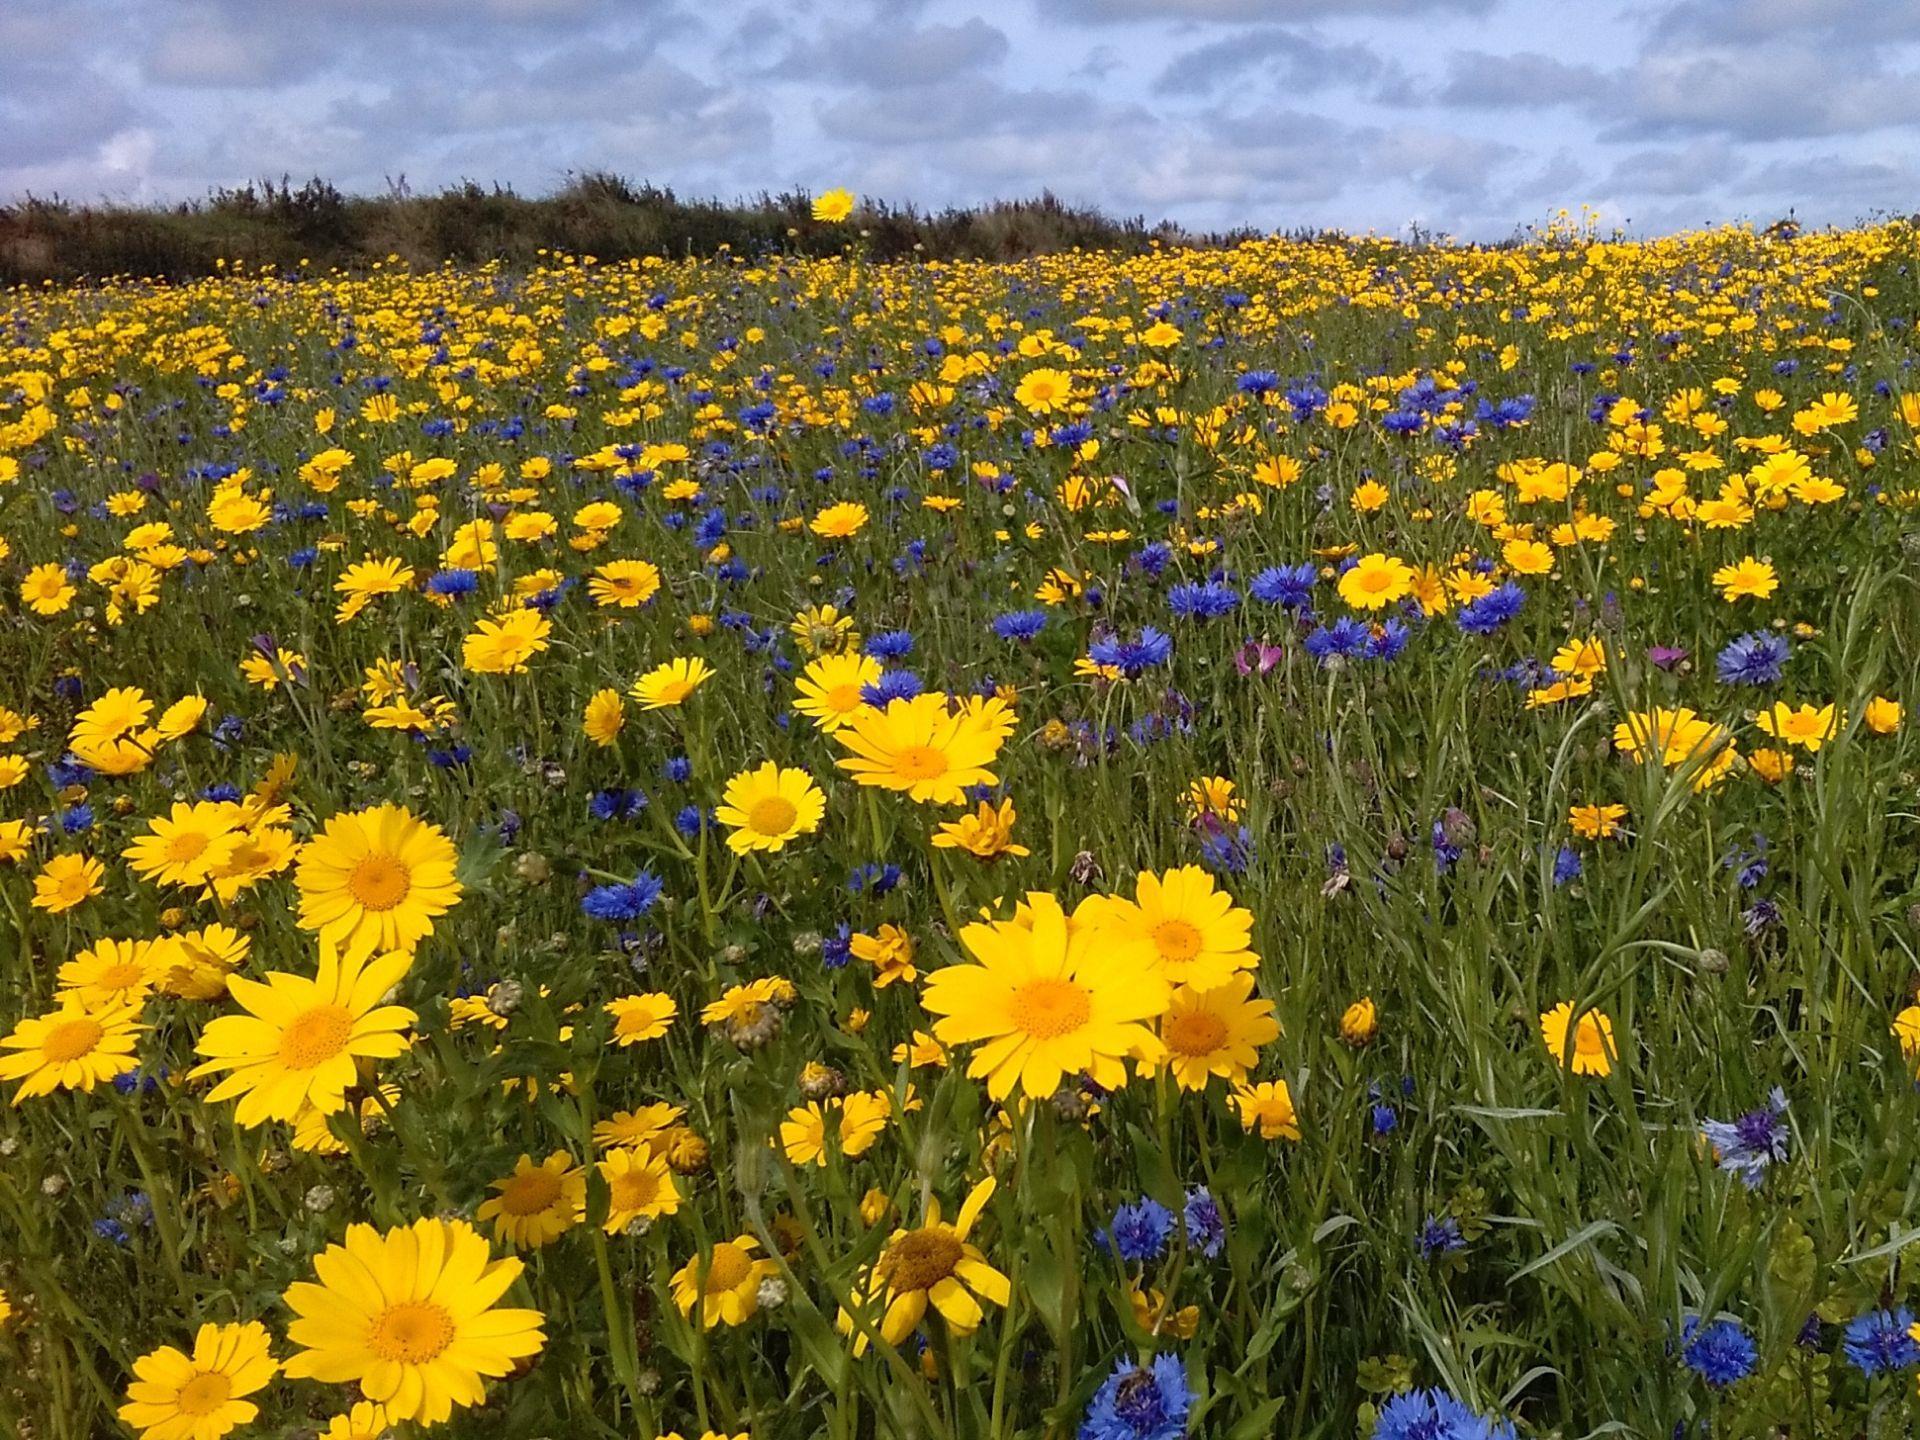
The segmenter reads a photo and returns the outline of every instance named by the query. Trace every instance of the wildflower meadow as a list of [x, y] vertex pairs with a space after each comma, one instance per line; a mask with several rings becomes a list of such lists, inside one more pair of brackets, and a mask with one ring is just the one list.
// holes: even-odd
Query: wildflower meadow
[[0, 1432], [23, 1440], [450, 1437], [1360, 1440], [1909, 1434], [1920, 1408], [1917, 666], [1920, 662], [1920, 233], [1906, 223], [1626, 240], [1568, 220], [1499, 248], [1335, 237], [988, 261], [880, 260], [863, 249], [854, 195], [817, 197], [804, 254], [345, 270], [227, 266], [209, 280], [12, 288], [0, 348]]

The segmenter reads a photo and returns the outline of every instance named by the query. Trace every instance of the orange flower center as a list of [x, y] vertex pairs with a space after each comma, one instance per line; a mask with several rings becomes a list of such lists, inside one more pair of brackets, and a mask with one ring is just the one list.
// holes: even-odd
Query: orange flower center
[[846, 712], [857, 708], [861, 703], [861, 687], [856, 684], [847, 684], [834, 687], [826, 692], [824, 699], [827, 709], [838, 712]]
[[78, 1059], [90, 1053], [104, 1036], [104, 1027], [94, 1019], [82, 1017], [57, 1024], [48, 1031], [41, 1045], [42, 1055], [47, 1062], [61, 1064]]
[[282, 1064], [292, 1070], [311, 1070], [336, 1057], [345, 1049], [353, 1029], [353, 1016], [345, 1006], [327, 1003], [310, 1009], [295, 1018], [283, 1032], [277, 1054]]
[[752, 1266], [748, 1252], [733, 1242], [721, 1242], [714, 1247], [706, 1274], [705, 1287], [708, 1294], [718, 1294], [737, 1289], [749, 1276]]
[[748, 828], [761, 835], [772, 836], [784, 835], [793, 827], [798, 815], [797, 807], [784, 796], [770, 795], [755, 802], [748, 813]]
[[1590, 1014], [1582, 1017], [1576, 1028], [1575, 1043], [1576, 1053], [1584, 1057], [1599, 1057], [1605, 1053], [1606, 1047], [1604, 1034], [1597, 1020]]
[[645, 1208], [653, 1203], [659, 1196], [659, 1178], [650, 1170], [636, 1169], [614, 1176], [610, 1182], [610, 1207], [616, 1213]]
[[455, 1341], [456, 1327], [451, 1316], [441, 1305], [416, 1300], [390, 1305], [377, 1316], [368, 1333], [366, 1345], [380, 1360], [406, 1365], [421, 1365], [438, 1358]]
[[685, 700], [694, 688], [691, 683], [683, 679], [674, 679], [663, 683], [655, 689], [655, 702], [666, 705], [675, 705]]
[[124, 961], [105, 968], [98, 973], [93, 982], [93, 988], [105, 990], [118, 990], [130, 988], [142, 982], [146, 977], [145, 966], [133, 961]]
[[199, 1372], [179, 1390], [176, 1399], [177, 1408], [183, 1415], [199, 1418], [213, 1414], [226, 1404], [232, 1395], [231, 1381], [226, 1375], [216, 1372]]
[[178, 863], [188, 862], [199, 857], [209, 845], [209, 837], [199, 831], [185, 830], [177, 833], [170, 838], [165, 848], [165, 855], [168, 860]]
[[896, 754], [894, 767], [898, 774], [912, 781], [922, 781], [934, 779], [946, 774], [950, 767], [948, 758], [944, 752], [935, 747], [915, 745], [902, 748]]
[[1184, 963], [1192, 960], [1203, 948], [1203, 937], [1199, 929], [1187, 921], [1175, 918], [1161, 921], [1152, 931], [1152, 938], [1163, 959], [1172, 963]]
[[1056, 978], [1041, 978], [1026, 982], [1013, 992], [1011, 1007], [1015, 1025], [1020, 1031], [1040, 1039], [1050, 1039], [1071, 1033], [1087, 1024], [1091, 1011], [1090, 994], [1085, 988], [1068, 980]]
[[347, 879], [346, 888], [355, 901], [368, 911], [385, 912], [393, 909], [406, 899], [411, 887], [411, 872], [398, 858], [384, 853], [376, 852], [366, 856], [354, 868]]
[[562, 1194], [562, 1179], [546, 1168], [540, 1168], [512, 1178], [501, 1193], [502, 1209], [509, 1215], [524, 1217], [541, 1213], [555, 1204]]
[[891, 1243], [881, 1263], [881, 1273], [895, 1292], [925, 1290], [952, 1275], [963, 1254], [963, 1245], [946, 1225], [933, 1225], [907, 1232]]
[[1206, 1056], [1219, 1049], [1228, 1037], [1228, 1026], [1222, 1018], [1208, 1011], [1191, 1011], [1171, 1017], [1166, 1023], [1163, 1037], [1169, 1048], [1182, 1056]]

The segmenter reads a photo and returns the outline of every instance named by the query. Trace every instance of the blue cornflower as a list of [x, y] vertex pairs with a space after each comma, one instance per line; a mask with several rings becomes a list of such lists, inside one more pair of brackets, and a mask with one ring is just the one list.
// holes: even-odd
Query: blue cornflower
[[1217, 872], [1236, 875], [1245, 873], [1255, 857], [1255, 842], [1251, 830], [1244, 825], [1231, 829], [1215, 821], [1200, 826], [1197, 832], [1203, 864]]
[[1148, 1367], [1141, 1367], [1122, 1357], [1094, 1396], [1079, 1431], [1079, 1440], [1180, 1440], [1185, 1435], [1192, 1398], [1185, 1371], [1177, 1355], [1157, 1355]]
[[1172, 586], [1167, 593], [1169, 608], [1176, 617], [1210, 619], [1226, 615], [1238, 608], [1240, 601], [1239, 593], [1231, 586], [1221, 582], [1186, 582]]
[[1431, 1261], [1443, 1255], [1466, 1249], [1466, 1242], [1458, 1220], [1450, 1216], [1433, 1217], [1429, 1216], [1422, 1227], [1417, 1242], [1423, 1259]]
[[1780, 680], [1790, 647], [1785, 637], [1762, 631], [1742, 635], [1729, 644], [1717, 657], [1717, 674], [1722, 683], [1754, 686], [1771, 685]]
[[1259, 602], [1295, 609], [1307, 609], [1310, 605], [1316, 573], [1310, 562], [1296, 565], [1271, 567], [1260, 572], [1249, 584], [1249, 594]]
[[1846, 1358], [1868, 1378], [1884, 1373], [1907, 1370], [1920, 1363], [1920, 1345], [1908, 1334], [1914, 1320], [1913, 1311], [1903, 1306], [1895, 1310], [1879, 1309], [1857, 1317], [1845, 1327], [1843, 1349]]
[[915, 642], [911, 633], [903, 630], [876, 633], [869, 637], [862, 647], [865, 654], [884, 663], [902, 659], [913, 651]]
[[1715, 1150], [1719, 1168], [1740, 1177], [1749, 1189], [1760, 1186], [1770, 1165], [1784, 1162], [1788, 1156], [1789, 1130], [1786, 1121], [1787, 1103], [1783, 1090], [1776, 1086], [1770, 1093], [1766, 1104], [1731, 1121], [1706, 1120], [1702, 1125], [1703, 1134]]
[[1744, 1378], [1753, 1371], [1758, 1359], [1757, 1346], [1738, 1323], [1720, 1319], [1702, 1325], [1698, 1317], [1689, 1317], [1682, 1330], [1682, 1357], [1688, 1366], [1714, 1387], [1724, 1387]]
[[1123, 1261], [1144, 1262], [1156, 1259], [1164, 1250], [1172, 1234], [1174, 1218], [1170, 1209], [1149, 1198], [1144, 1198], [1134, 1205], [1120, 1205], [1116, 1210], [1106, 1238], [1107, 1247]]
[[1131, 564], [1145, 574], [1157, 578], [1172, 560], [1173, 552], [1170, 545], [1162, 541], [1154, 541], [1135, 552], [1131, 559]]
[[1167, 663], [1172, 653], [1172, 642], [1169, 636], [1151, 626], [1144, 626], [1135, 640], [1129, 641], [1115, 635], [1108, 635], [1095, 639], [1089, 649], [1089, 655], [1097, 664], [1114, 666], [1130, 679], [1153, 667]]
[[1048, 623], [1048, 615], [1043, 609], [1007, 612], [996, 616], [992, 622], [992, 630], [999, 639], [1023, 643], [1029, 642], [1038, 636]]
[[448, 569], [437, 572], [427, 580], [426, 588], [430, 594], [451, 598], [467, 595], [478, 589], [479, 577], [475, 571], [468, 569]]
[[1304, 649], [1322, 663], [1336, 656], [1356, 657], [1364, 653], [1372, 638], [1371, 628], [1364, 622], [1350, 617], [1342, 617], [1327, 625], [1317, 626], [1304, 640]]
[[1480, 1416], [1445, 1391], [1426, 1389], [1392, 1397], [1381, 1408], [1372, 1433], [1372, 1440], [1514, 1440], [1515, 1432], [1510, 1422]]
[[593, 819], [604, 821], [631, 819], [645, 809], [650, 800], [645, 792], [635, 789], [611, 788], [596, 792], [590, 799], [589, 812]]
[[1200, 1187], [1188, 1193], [1183, 1209], [1189, 1249], [1209, 1258], [1217, 1257], [1224, 1245], [1227, 1232], [1226, 1223], [1217, 1203], [1206, 1187]]
[[1373, 627], [1362, 651], [1364, 658], [1390, 661], [1398, 657], [1405, 649], [1410, 637], [1410, 631], [1402, 621], [1390, 618]]
[[661, 772], [663, 778], [672, 783], [683, 784], [690, 780], [693, 772], [692, 764], [689, 758], [684, 756], [675, 756], [670, 758], [663, 764]]
[[1553, 868], [1553, 880], [1556, 885], [1565, 886], [1582, 877], [1583, 865], [1577, 852], [1563, 845], [1557, 851]]
[[834, 933], [823, 937], [821, 953], [823, 966], [831, 970], [837, 970], [845, 967], [851, 960], [850, 940], [852, 932], [849, 923], [841, 922]]
[[1258, 397], [1266, 394], [1277, 388], [1280, 382], [1277, 373], [1269, 370], [1257, 370], [1243, 373], [1236, 380], [1235, 387], [1238, 392]]
[[663, 883], [649, 871], [643, 869], [632, 882], [598, 886], [581, 899], [581, 910], [591, 918], [616, 922], [627, 922], [640, 918], [658, 901], [663, 890]]
[[1484, 635], [1492, 633], [1513, 619], [1523, 606], [1525, 596], [1519, 586], [1509, 581], [1462, 607], [1455, 620], [1462, 632]]
[[675, 814], [673, 822], [676, 831], [685, 838], [691, 839], [699, 836], [704, 824], [704, 817], [699, 806], [690, 804], [684, 807]]
[[902, 669], [885, 671], [878, 680], [862, 687], [861, 699], [866, 704], [883, 709], [894, 699], [910, 699], [921, 693], [924, 685], [914, 672]]
[[92, 828], [95, 822], [95, 813], [91, 804], [81, 803], [60, 810], [58, 818], [63, 832], [69, 835], [82, 833]]
[[1398, 1126], [1398, 1114], [1391, 1105], [1381, 1103], [1374, 1106], [1371, 1112], [1371, 1128], [1376, 1138], [1383, 1138], [1391, 1134]]
[[878, 897], [888, 894], [900, 884], [903, 874], [898, 864], [867, 863], [850, 872], [846, 885], [847, 892], [854, 895], [865, 893]]

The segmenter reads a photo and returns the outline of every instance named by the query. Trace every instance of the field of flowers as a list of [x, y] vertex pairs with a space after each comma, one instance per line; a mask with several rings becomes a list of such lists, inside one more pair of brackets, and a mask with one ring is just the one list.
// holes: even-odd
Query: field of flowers
[[1178, 1439], [1907, 1434], [1917, 1409], [1920, 848], [1917, 236], [1903, 224], [1816, 234], [1731, 229], [1630, 244], [1564, 225], [1504, 250], [1335, 240], [945, 265], [772, 258], [284, 275], [9, 292], [0, 344], [0, 1318], [0, 1433], [27, 1439], [407, 1436]]

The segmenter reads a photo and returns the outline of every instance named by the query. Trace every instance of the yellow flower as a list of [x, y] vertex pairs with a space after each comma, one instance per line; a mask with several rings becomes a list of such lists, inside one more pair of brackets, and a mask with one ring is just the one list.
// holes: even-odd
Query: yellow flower
[[852, 956], [874, 966], [876, 972], [874, 982], [876, 988], [883, 988], [897, 980], [911, 983], [919, 976], [914, 964], [915, 949], [911, 938], [905, 931], [890, 923], [883, 923], [875, 934], [855, 933], [850, 938], [849, 949]]
[[1796, 710], [1783, 702], [1778, 702], [1768, 710], [1757, 714], [1755, 723], [1763, 732], [1776, 739], [1805, 749], [1810, 753], [1817, 753], [1825, 742], [1837, 734], [1841, 722], [1833, 705], [1816, 708], [1809, 704], [1802, 704]]
[[463, 663], [467, 669], [483, 674], [518, 674], [527, 672], [527, 660], [547, 649], [551, 623], [537, 610], [523, 607], [510, 612], [502, 620], [482, 619], [463, 642]]
[[[1217, 987], [1202, 991], [1183, 985], [1174, 990], [1166, 1013], [1160, 1019], [1159, 1032], [1167, 1063], [1182, 1090], [1204, 1090], [1211, 1076], [1219, 1076], [1237, 1084], [1258, 1061], [1258, 1048], [1278, 1038], [1280, 1030], [1270, 1001], [1252, 998], [1253, 976], [1242, 971]], [[1151, 1075], [1159, 1067], [1149, 1059], [1140, 1065], [1142, 1075]]]
[[55, 914], [67, 912], [104, 891], [105, 866], [99, 861], [83, 854], [63, 853], [50, 857], [35, 878], [31, 907]]
[[365, 1224], [349, 1225], [343, 1245], [331, 1245], [314, 1259], [318, 1283], [297, 1282], [285, 1292], [285, 1302], [298, 1316], [287, 1326], [288, 1341], [304, 1348], [286, 1363], [286, 1375], [331, 1384], [358, 1383], [363, 1398], [384, 1406], [389, 1419], [432, 1425], [448, 1419], [454, 1407], [484, 1403], [484, 1378], [504, 1376], [544, 1346], [543, 1315], [532, 1309], [499, 1309], [496, 1304], [523, 1271], [520, 1260], [493, 1259], [485, 1240], [466, 1222], [423, 1219], [382, 1234]]
[[1553, 1059], [1577, 1075], [1608, 1076], [1617, 1057], [1612, 1020], [1603, 1012], [1593, 1008], [1583, 1012], [1575, 1023], [1573, 1002], [1562, 1002], [1540, 1016], [1540, 1028], [1544, 1043]]
[[63, 1003], [70, 1000], [91, 1012], [127, 1003], [138, 1007], [165, 976], [169, 959], [166, 947], [147, 939], [121, 940], [108, 938], [80, 952], [60, 966], [57, 975], [59, 989], [56, 998]]
[[1215, 887], [1212, 877], [1198, 866], [1188, 865], [1159, 874], [1139, 872], [1134, 901], [1115, 896], [1090, 896], [1075, 910], [1076, 923], [1099, 929], [1120, 940], [1146, 943], [1157, 958], [1168, 982], [1206, 990], [1225, 984], [1236, 972], [1256, 968], [1260, 957], [1250, 949], [1251, 913], [1235, 906], [1231, 895]]
[[605, 1003], [603, 1010], [615, 1020], [612, 1038], [617, 1047], [624, 1047], [665, 1036], [678, 1014], [677, 1002], [666, 992], [650, 992], [627, 996]]
[[821, 223], [838, 224], [847, 221], [855, 206], [855, 195], [843, 188], [832, 188], [817, 197], [811, 202], [811, 215], [814, 220]]
[[1197, 778], [1189, 783], [1184, 799], [1189, 820], [1193, 823], [1210, 816], [1229, 823], [1236, 822], [1241, 818], [1242, 806], [1233, 781], [1223, 776], [1214, 776]]
[[45, 617], [61, 614], [69, 607], [77, 592], [75, 587], [68, 581], [64, 567], [51, 562], [31, 567], [20, 584], [21, 601], [36, 614]]
[[1587, 804], [1572, 806], [1569, 811], [1569, 822], [1577, 837], [1590, 840], [1611, 838], [1620, 832], [1620, 822], [1628, 815], [1627, 806], [1619, 804]]
[[1875, 735], [1889, 735], [1898, 732], [1903, 718], [1903, 707], [1899, 702], [1885, 696], [1875, 696], [1867, 703], [1862, 716], [1866, 728]]
[[[837, 1132], [841, 1151], [847, 1158], [857, 1158], [871, 1149], [887, 1126], [893, 1110], [887, 1092], [854, 1092], [834, 1107], [839, 1113]], [[780, 1126], [780, 1141], [786, 1158], [795, 1165], [817, 1164], [823, 1166], [828, 1162], [826, 1135], [828, 1113], [817, 1101], [791, 1110]]]
[[254, 1421], [260, 1408], [245, 1397], [265, 1387], [281, 1368], [269, 1353], [270, 1335], [260, 1322], [227, 1325], [203, 1324], [196, 1334], [191, 1357], [170, 1345], [151, 1351], [134, 1362], [134, 1381], [129, 1385], [127, 1402], [117, 1411], [120, 1421], [140, 1432], [141, 1440], [217, 1440], [238, 1426]]
[[659, 568], [646, 560], [628, 559], [611, 561], [597, 568], [588, 584], [589, 593], [598, 605], [636, 608], [651, 599], [662, 588]]
[[0, 1043], [0, 1050], [15, 1052], [0, 1057], [0, 1080], [20, 1080], [12, 1104], [60, 1089], [92, 1091], [96, 1085], [137, 1068], [133, 1051], [138, 1030], [138, 1004], [114, 1005], [91, 1011], [69, 997], [55, 1010], [37, 1018], [24, 1019]]
[[1036, 368], [1022, 377], [1015, 389], [1015, 401], [1032, 413], [1043, 416], [1068, 409], [1072, 403], [1073, 378], [1064, 371], [1050, 368]]
[[805, 769], [783, 768], [770, 759], [754, 770], [739, 772], [728, 781], [715, 817], [719, 823], [732, 829], [726, 840], [733, 853], [778, 852], [796, 837], [818, 831], [825, 809], [825, 796]]
[[690, 1316], [698, 1306], [701, 1328], [710, 1330], [717, 1322], [738, 1327], [757, 1313], [759, 1285], [763, 1279], [776, 1273], [778, 1268], [771, 1260], [753, 1258], [760, 1244], [752, 1235], [742, 1234], [731, 1241], [718, 1241], [707, 1254], [697, 1255], [672, 1276], [671, 1286], [675, 1304], [683, 1316]]
[[624, 703], [618, 691], [611, 688], [605, 688], [596, 692], [588, 701], [583, 714], [582, 730], [586, 737], [597, 746], [604, 748], [612, 746], [625, 724], [626, 716]]
[[1748, 556], [1735, 563], [1721, 567], [1714, 572], [1712, 580], [1729, 604], [1743, 598], [1768, 599], [1778, 589], [1778, 580], [1772, 564]]
[[1341, 599], [1354, 608], [1375, 611], [1395, 603], [1411, 593], [1415, 576], [1413, 570], [1401, 560], [1377, 552], [1365, 556], [1341, 574], [1337, 587]]
[[861, 784], [902, 791], [918, 803], [952, 804], [961, 802], [968, 787], [999, 783], [990, 769], [1005, 738], [997, 719], [971, 708], [952, 714], [947, 696], [935, 691], [912, 697], [894, 699], [883, 709], [863, 706], [834, 737], [851, 753], [836, 762]]
[[1258, 1130], [1262, 1138], [1267, 1140], [1284, 1139], [1297, 1142], [1302, 1138], [1289, 1088], [1284, 1080], [1239, 1087], [1233, 1093], [1231, 1099], [1240, 1114], [1243, 1128], [1249, 1131]]
[[168, 817], [155, 817], [148, 822], [148, 833], [135, 839], [122, 854], [138, 877], [161, 884], [204, 885], [228, 849], [227, 840], [242, 825], [243, 811], [233, 802], [174, 802]]
[[434, 920], [458, 903], [463, 889], [455, 874], [458, 852], [438, 827], [418, 819], [402, 806], [384, 804], [360, 811], [337, 814], [301, 850], [295, 880], [300, 896], [298, 924], [357, 958], [379, 950], [411, 951], [434, 930]]
[[558, 1238], [583, 1219], [586, 1193], [585, 1168], [571, 1166], [571, 1156], [558, 1150], [537, 1166], [526, 1153], [520, 1156], [511, 1175], [490, 1184], [497, 1194], [484, 1201], [475, 1212], [477, 1221], [492, 1221], [495, 1238], [518, 1248], [540, 1248]]
[[344, 1414], [334, 1416], [317, 1436], [315, 1440], [388, 1440], [394, 1424], [383, 1406], [361, 1401]]
[[189, 1080], [229, 1071], [206, 1097], [211, 1104], [239, 1097], [235, 1119], [249, 1128], [270, 1119], [293, 1121], [307, 1106], [327, 1116], [345, 1107], [347, 1090], [357, 1082], [357, 1059], [391, 1059], [407, 1049], [406, 1029], [418, 1019], [412, 1010], [382, 1002], [410, 967], [410, 955], [396, 952], [366, 961], [343, 956], [323, 939], [318, 974], [310, 979], [283, 972], [271, 972], [263, 983], [235, 975], [227, 978], [228, 991], [246, 1014], [217, 1017], [201, 1033], [195, 1050], [204, 1060], [189, 1073]]
[[870, 516], [866, 506], [857, 502], [842, 502], [821, 509], [809, 522], [808, 528], [817, 536], [830, 539], [846, 539], [857, 535], [868, 523]]
[[695, 658], [678, 658], [661, 664], [640, 677], [631, 688], [630, 695], [647, 711], [679, 706], [715, 673], [704, 659]]
[[[889, 1345], [901, 1346], [924, 1319], [930, 1307], [939, 1313], [953, 1333], [966, 1336], [978, 1328], [984, 1317], [982, 1302], [1005, 1308], [1010, 1300], [1010, 1282], [971, 1240], [972, 1232], [997, 1186], [991, 1176], [972, 1188], [953, 1224], [943, 1222], [937, 1201], [929, 1201], [920, 1227], [895, 1230], [863, 1283], [855, 1283], [854, 1293], [868, 1327], [875, 1328]], [[843, 1310], [836, 1321], [841, 1334], [851, 1335], [854, 1355], [863, 1356], [868, 1348], [868, 1331], [857, 1327], [853, 1316]]]
[[1003, 1100], [1017, 1087], [1031, 1100], [1049, 1099], [1066, 1078], [1086, 1073], [1102, 1088], [1117, 1089], [1125, 1080], [1125, 1058], [1158, 1055], [1159, 1043], [1145, 1024], [1165, 1012], [1171, 993], [1149, 945], [1123, 943], [1070, 923], [1054, 896], [1038, 892], [1029, 897], [1029, 920], [967, 925], [959, 937], [978, 964], [954, 964], [934, 973], [926, 982], [921, 1005], [939, 1018], [932, 1029], [941, 1043], [978, 1045], [967, 1070], [970, 1077], [985, 1078], [992, 1099]]
[[1377, 1007], [1371, 997], [1363, 997], [1349, 1005], [1341, 1017], [1340, 1026], [1341, 1038], [1350, 1045], [1362, 1046], [1370, 1043], [1375, 1037], [1378, 1027]]
[[873, 657], [849, 651], [819, 655], [807, 665], [796, 683], [795, 711], [813, 720], [819, 729], [832, 734], [843, 726], [865, 705], [862, 695], [864, 688], [877, 682], [882, 676], [884, 667]]
[[681, 1196], [664, 1157], [656, 1154], [643, 1155], [629, 1148], [614, 1148], [596, 1166], [609, 1191], [608, 1213], [602, 1227], [608, 1235], [618, 1234], [636, 1221], [646, 1221], [678, 1212]]
[[931, 842], [936, 849], [963, 849], [980, 861], [991, 862], [1005, 856], [1028, 856], [1031, 852], [1027, 847], [1013, 843], [1011, 833], [1017, 816], [1011, 798], [1006, 798], [996, 808], [991, 801], [981, 800], [975, 813], [940, 825]]

